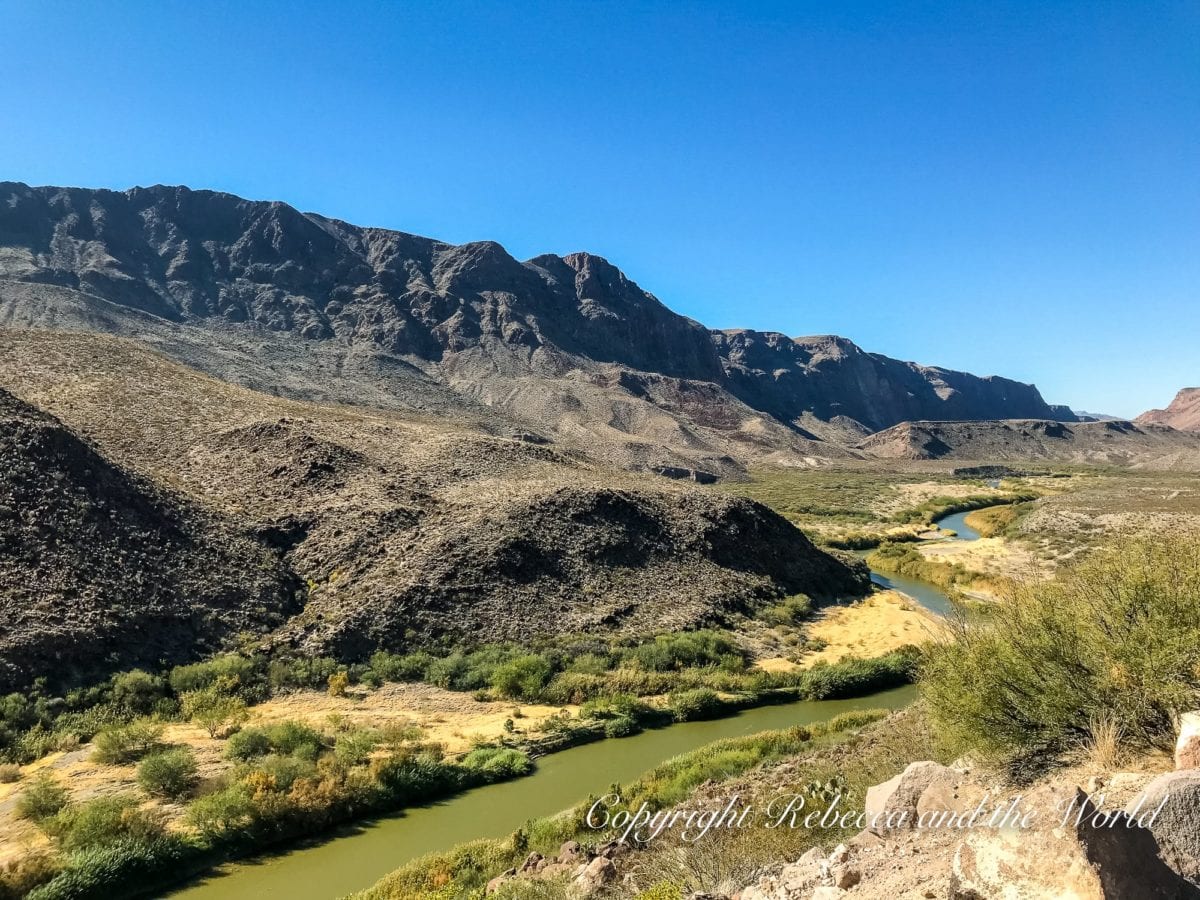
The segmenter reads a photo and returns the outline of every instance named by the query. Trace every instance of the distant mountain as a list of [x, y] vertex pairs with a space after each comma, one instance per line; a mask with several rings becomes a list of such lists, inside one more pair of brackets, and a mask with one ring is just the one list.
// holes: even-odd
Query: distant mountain
[[182, 361], [230, 381], [288, 396], [464, 416], [495, 431], [533, 431], [630, 468], [682, 467], [728, 471], [753, 458], [847, 454], [841, 445], [909, 419], [1073, 418], [1066, 408], [1048, 406], [1033, 385], [896, 361], [837, 337], [789, 338], [777, 333], [710, 330], [673, 312], [602, 258], [584, 253], [517, 261], [492, 241], [456, 246], [401, 232], [359, 227], [273, 202], [250, 201], [226, 194], [160, 186], [119, 192], [0, 183], [0, 325], [100, 331], [135, 337]]
[[1183, 431], [1200, 431], [1200, 387], [1182, 388], [1167, 409], [1154, 409], [1140, 415], [1134, 421], [1140, 424], [1155, 424], [1166, 425]]
[[1081, 422], [1123, 421], [1124, 417], [1102, 413], [1098, 413], [1079, 410], [1072, 410], [1072, 414]]
[[910, 460], [952, 459], [956, 460], [1021, 461], [1046, 460], [1123, 465], [1138, 468], [1200, 470], [1200, 435], [1181, 431], [1162, 425], [1133, 423], [1119, 420], [1083, 423], [1065, 423], [1040, 420], [1008, 420], [984, 422], [906, 422], [872, 435], [859, 444], [857, 448], [877, 457]]

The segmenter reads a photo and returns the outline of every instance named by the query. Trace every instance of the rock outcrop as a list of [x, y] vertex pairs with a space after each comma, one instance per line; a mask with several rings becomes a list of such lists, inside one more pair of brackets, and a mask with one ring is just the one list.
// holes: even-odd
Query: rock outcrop
[[1163, 425], [1184, 431], [1200, 432], [1200, 387], [1182, 388], [1167, 409], [1156, 409], [1145, 412], [1135, 419], [1135, 423], [1142, 425]]

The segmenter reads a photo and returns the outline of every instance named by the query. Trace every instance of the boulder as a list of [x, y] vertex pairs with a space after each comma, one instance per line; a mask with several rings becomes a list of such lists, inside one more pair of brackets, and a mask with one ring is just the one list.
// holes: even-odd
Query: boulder
[[616, 879], [617, 875], [616, 868], [612, 861], [599, 855], [586, 865], [583, 870], [573, 881], [573, 885], [582, 895], [587, 896], [597, 892], [603, 887]]
[[485, 895], [491, 895], [497, 892], [509, 880], [508, 876], [502, 875], [493, 878], [488, 882], [485, 888]]
[[1127, 814], [1145, 823], [1148, 831], [1154, 838], [1161, 858], [1168, 866], [1196, 885], [1200, 885], [1200, 770], [1184, 770], [1164, 774], [1151, 781], [1140, 795], [1131, 800], [1124, 810]]
[[815, 847], [806, 852], [795, 863], [784, 866], [779, 875], [778, 881], [781, 888], [787, 892], [801, 892], [819, 884], [822, 880], [826, 864], [825, 855], [819, 847]]
[[568, 840], [561, 845], [557, 859], [558, 862], [567, 865], [578, 863], [586, 860], [586, 856], [581, 849], [580, 844], [573, 840]]
[[955, 782], [959, 775], [953, 770], [934, 761], [923, 761], [909, 764], [904, 771], [888, 781], [867, 789], [865, 808], [868, 829], [879, 834], [916, 827], [918, 814], [918, 803], [923, 793], [936, 783], [944, 781]]
[[543, 856], [536, 852], [531, 852], [526, 859], [518, 871], [523, 874], [527, 874], [538, 870], [540, 864], [544, 862]]
[[1104, 814], [1116, 817], [1111, 825], [1095, 816], [1099, 811], [1079, 787], [1050, 785], [1035, 790], [1024, 801], [1022, 809], [1036, 812], [1029, 827], [979, 828], [969, 831], [953, 856], [949, 895], [956, 900], [979, 900], [983, 898], [1055, 897], [1076, 900], [1151, 900], [1190, 896], [1187, 885], [1159, 859], [1153, 836], [1143, 828], [1127, 827], [1127, 817], [1120, 810], [1107, 810]]
[[1190, 770], [1200, 768], [1200, 711], [1190, 711], [1182, 714], [1180, 718], [1179, 734], [1177, 740], [1175, 751], [1175, 770]]
[[947, 770], [948, 773], [934, 778], [927, 788], [921, 793], [916, 806], [917, 823], [924, 828], [948, 827], [957, 823], [958, 819], [973, 812], [986, 797], [986, 792], [983, 787], [963, 774], [954, 770]]

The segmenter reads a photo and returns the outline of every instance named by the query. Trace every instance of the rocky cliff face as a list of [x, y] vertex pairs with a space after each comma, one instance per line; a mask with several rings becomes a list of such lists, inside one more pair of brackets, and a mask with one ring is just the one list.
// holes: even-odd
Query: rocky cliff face
[[[859, 435], [914, 418], [1059, 417], [1031, 385], [931, 368], [866, 353], [842, 337], [799, 338], [747, 331], [715, 332], [672, 312], [604, 259], [584, 253], [517, 261], [492, 241], [455, 246], [410, 234], [350, 225], [276, 203], [249, 201], [225, 194], [163, 186], [119, 192], [1, 184], [0, 189], [0, 324], [102, 330], [154, 340], [165, 352], [220, 376], [279, 392], [349, 403], [366, 394], [381, 394], [408, 408], [449, 388], [467, 406], [478, 404], [579, 442], [628, 467], [728, 468], [726, 460], [782, 452], [812, 454], [815, 434], [804, 422], [836, 420], [841, 434]], [[290, 340], [270, 375], [251, 373], [264, 354], [232, 343], [241, 340], [267, 346]], [[230, 373], [234, 353], [252, 358]]]
[[905, 421], [923, 419], [1065, 418], [1064, 410], [1048, 406], [1034, 386], [998, 377], [984, 377], [900, 361], [863, 350], [848, 340], [835, 336], [789, 338], [781, 334], [739, 330], [714, 333], [733, 393], [748, 404], [785, 420], [798, 419], [807, 412], [824, 421], [846, 416], [875, 431]]
[[1200, 431], [1200, 388], [1182, 388], [1167, 409], [1157, 409], [1148, 411], [1137, 417], [1134, 421], [1139, 424], [1168, 426], [1183, 431]]

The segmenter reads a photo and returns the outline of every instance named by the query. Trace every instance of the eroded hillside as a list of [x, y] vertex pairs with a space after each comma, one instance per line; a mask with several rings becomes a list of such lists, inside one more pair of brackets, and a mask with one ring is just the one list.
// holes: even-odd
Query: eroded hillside
[[[378, 647], [400, 648], [434, 639], [481, 641], [600, 630], [636, 632], [687, 627], [785, 593], [843, 594], [863, 591], [866, 572], [817, 550], [786, 520], [754, 501], [715, 495], [656, 477], [622, 474], [528, 439], [503, 438], [429, 419], [285, 400], [226, 384], [178, 365], [127, 341], [90, 334], [0, 333], [0, 384], [21, 400], [21, 416], [5, 419], [5, 440], [19, 441], [28, 421], [52, 423], [56, 441], [89, 456], [76, 467], [112, 473], [119, 485], [94, 504], [107, 511], [150, 508], [131, 485], [179, 498], [171, 508], [193, 508], [204, 529], [178, 549], [168, 542], [178, 526], [159, 517], [152, 527], [139, 520], [114, 535], [99, 557], [128, 572], [121, 592], [111, 591], [73, 558], [89, 535], [58, 531], [55, 577], [94, 582], [99, 603], [125, 616], [112, 626], [135, 630], [153, 655], [188, 643], [196, 655], [236, 632], [248, 631], [278, 645], [358, 657]], [[267, 610], [255, 616], [228, 616], [211, 629], [198, 613], [183, 626], [159, 613], [153, 590], [142, 603], [135, 585], [155, 581], [164, 595], [205, 608], [206, 591], [170, 579], [178, 568], [222, 598], [233, 583]], [[36, 644], [72, 606], [69, 592], [43, 592], [38, 616], [27, 616], [18, 587], [9, 587], [4, 633], [9, 642]], [[43, 455], [29, 464], [50, 492], [95, 491], [97, 483], [79, 474], [77, 488], [54, 475], [56, 462]], [[271, 597], [293, 575], [306, 584], [303, 610]], [[216, 534], [237, 553], [194, 558]], [[135, 556], [150, 530], [159, 556]], [[9, 555], [11, 572], [28, 563], [21, 555]], [[56, 416], [61, 426], [24, 403]]]

